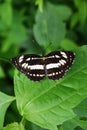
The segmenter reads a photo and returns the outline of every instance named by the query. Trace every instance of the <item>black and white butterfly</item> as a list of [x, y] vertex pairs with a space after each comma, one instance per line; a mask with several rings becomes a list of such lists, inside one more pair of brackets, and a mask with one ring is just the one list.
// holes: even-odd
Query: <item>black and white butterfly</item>
[[35, 54], [27, 54], [19, 56], [12, 58], [12, 62], [18, 70], [25, 74], [28, 78], [34, 81], [39, 81], [43, 79], [43, 78], [47, 76], [50, 79], [54, 80], [58, 79], [57, 80], [63, 77], [66, 72], [71, 66], [75, 57], [75, 54], [73, 52], [69, 51], [54, 51], [56, 52], [52, 52], [44, 56], [40, 56]]

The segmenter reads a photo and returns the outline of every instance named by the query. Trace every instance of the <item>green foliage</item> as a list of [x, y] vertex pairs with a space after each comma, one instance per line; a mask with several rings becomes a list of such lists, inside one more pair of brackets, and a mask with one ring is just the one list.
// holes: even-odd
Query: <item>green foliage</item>
[[[80, 48], [78, 52], [76, 54], [76, 60], [72, 68], [66, 76], [66, 77], [58, 81], [50, 81], [47, 79], [44, 80], [40, 82], [33, 82], [29, 80], [24, 75], [20, 74], [19, 76], [15, 75], [15, 93], [17, 102], [17, 106], [21, 115], [25, 117], [26, 119], [31, 121], [43, 127], [44, 128], [50, 129], [54, 129], [55, 130], [55, 126], [61, 124], [65, 121], [74, 117], [75, 115], [72, 110], [72, 108], [79, 104], [86, 96], [87, 98], [87, 88], [85, 84], [87, 84], [87, 79], [86, 81], [87, 73], [87, 59], [86, 61], [87, 53], [87, 46], [83, 46], [85, 47]], [[82, 73], [84, 74], [84, 77], [81, 77]], [[80, 61], [84, 60], [83, 61], [83, 62]], [[85, 62], [85, 66], [84, 64]]]
[[0, 78], [6, 77], [5, 76], [5, 74], [1, 66], [0, 69]]
[[[5, 2], [1, 5], [0, 6], [0, 13], [2, 21], [3, 24], [8, 27], [11, 25], [12, 21], [12, 9], [11, 2], [5, 1], [7, 2]], [[5, 11], [6, 9], [6, 13]]]
[[87, 129], [87, 124], [86, 126], [87, 122], [87, 121], [84, 121], [77, 118], [75, 118], [73, 119], [68, 121], [63, 124], [63, 129], [66, 130], [74, 130], [76, 126], [77, 127], [78, 126], [84, 129], [85, 130]]
[[39, 6], [39, 10], [42, 11], [43, 11], [43, 0], [36, 0], [36, 3], [35, 4]]
[[[23, 1], [18, 0], [12, 1], [14, 0], [2, 0], [0, 3], [0, 130], [43, 130], [47, 129], [54, 130], [87, 130], [87, 69], [87, 35], [86, 37], [87, 31], [87, 0], [70, 0], [72, 1], [64, 0], [55, 1], [51, 0], [50, 1], [36, 0], [21, 0]], [[75, 61], [71, 68], [66, 75], [66, 76], [59, 80], [54, 81], [47, 78], [39, 82], [34, 82], [30, 80], [24, 75], [18, 72], [14, 74], [14, 69], [10, 59], [15, 56], [26, 53], [36, 53], [41, 55], [59, 49], [75, 51], [76, 55]], [[16, 99], [16, 103], [12, 102]]]
[[65, 50], [73, 50], [77, 49], [78, 45], [72, 41], [68, 39], [63, 39], [65, 40], [62, 40], [61, 44], [61, 48], [63, 48]]
[[15, 123], [10, 124], [3, 128], [2, 130], [25, 130], [23, 125], [21, 124], [19, 124], [15, 122]]
[[[39, 45], [44, 47], [46, 51], [49, 51], [49, 48], [53, 50], [58, 48], [58, 45], [59, 47], [61, 41], [64, 37], [66, 32], [65, 27], [65, 23], [63, 21], [67, 19], [70, 15], [71, 14], [71, 10], [68, 7], [64, 6], [55, 6], [49, 3], [47, 3], [44, 8], [42, 13], [39, 9], [36, 15], [36, 23], [34, 27], [34, 34], [37, 41]], [[64, 9], [64, 13], [63, 11]]]
[[83, 26], [83, 25], [87, 19], [87, 1], [85, 0], [81, 1], [83, 0], [74, 0], [77, 10], [78, 11], [74, 13], [72, 18], [71, 25], [72, 29], [78, 22], [80, 22], [82, 26]]
[[1, 92], [0, 93], [0, 129], [3, 127], [4, 119], [5, 114], [8, 107], [11, 103], [11, 102], [15, 100], [15, 98], [11, 96], [9, 96]]

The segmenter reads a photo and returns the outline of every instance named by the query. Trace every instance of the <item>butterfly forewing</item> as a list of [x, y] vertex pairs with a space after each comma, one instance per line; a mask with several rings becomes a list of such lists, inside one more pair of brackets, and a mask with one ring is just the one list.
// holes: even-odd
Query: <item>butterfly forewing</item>
[[58, 52], [53, 52], [48, 54], [46, 57], [47, 57], [46, 60], [46, 75], [47, 75], [49, 79], [53, 79], [54, 80], [62, 78], [66, 72], [71, 66], [73, 62], [75, 56], [73, 52], [69, 51], [56, 51]]
[[42, 59], [39, 55], [31, 54], [25, 54], [27, 55], [23, 55], [16, 57], [12, 58], [12, 62], [18, 70], [25, 74], [28, 78], [34, 81], [38, 81], [42, 80], [45, 76], [44, 63]]

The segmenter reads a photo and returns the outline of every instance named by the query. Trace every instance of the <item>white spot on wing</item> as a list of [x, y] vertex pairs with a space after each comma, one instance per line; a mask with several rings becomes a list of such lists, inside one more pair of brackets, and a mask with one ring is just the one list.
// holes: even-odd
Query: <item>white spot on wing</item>
[[25, 63], [23, 63], [22, 66], [23, 67], [27, 64]]
[[39, 74], [35, 75], [38, 77], [39, 77]]
[[23, 62], [22, 67], [26, 69], [28, 67], [28, 63], [24, 63]]
[[56, 58], [60, 58], [60, 56], [59, 55], [55, 55]]
[[28, 64], [28, 69], [30, 69], [30, 66]]
[[19, 59], [23, 59], [24, 57], [24, 55], [23, 55], [19, 57]]
[[61, 60], [59, 61], [63, 66], [66, 62], [64, 60]]
[[54, 76], [55, 74], [56, 73], [51, 74]]
[[58, 72], [56, 72], [56, 75], [58, 75]]
[[34, 73], [33, 76], [36, 76]]
[[66, 63], [66, 61], [64, 60], [60, 60], [64, 63]]
[[66, 53], [61, 51], [60, 53], [61, 53], [64, 58], [68, 58], [67, 57]]
[[53, 55], [52, 56], [46, 57], [45, 58], [47, 59], [56, 57]]
[[46, 65], [46, 69], [47, 69], [57, 68], [62, 65], [59, 63], [51, 63]]
[[48, 74], [46, 75], [48, 76], [52, 76], [52, 73]]
[[19, 62], [20, 64], [23, 60], [24, 59], [19, 59]]
[[23, 60], [24, 56], [20, 56], [19, 58], [19, 62], [20, 64]]
[[34, 57], [30, 58], [33, 60], [40, 59], [42, 58], [37, 57], [39, 58]]
[[26, 69], [28, 65], [27, 62], [24, 67]]
[[33, 70], [44, 70], [44, 65], [30, 65], [30, 69]]
[[45, 75], [43, 74], [38, 75], [41, 77], [42, 77]]
[[58, 63], [58, 67], [62, 66], [60, 65], [62, 64]]
[[27, 58], [26, 61], [30, 61], [31, 58]]

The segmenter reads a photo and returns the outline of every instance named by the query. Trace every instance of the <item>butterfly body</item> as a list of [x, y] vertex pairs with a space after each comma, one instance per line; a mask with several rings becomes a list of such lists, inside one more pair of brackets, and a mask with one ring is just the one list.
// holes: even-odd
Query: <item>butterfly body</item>
[[27, 54], [19, 56], [12, 58], [12, 62], [18, 70], [25, 74], [28, 78], [34, 81], [39, 81], [43, 79], [44, 77], [48, 77], [50, 79], [56, 80], [57, 78], [57, 80], [63, 77], [66, 72], [71, 66], [75, 57], [75, 54], [73, 52], [69, 51], [55, 51], [50, 53], [45, 56], [41, 56], [34, 54]]

